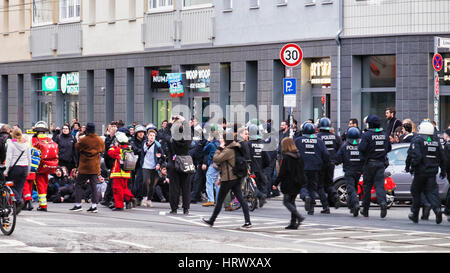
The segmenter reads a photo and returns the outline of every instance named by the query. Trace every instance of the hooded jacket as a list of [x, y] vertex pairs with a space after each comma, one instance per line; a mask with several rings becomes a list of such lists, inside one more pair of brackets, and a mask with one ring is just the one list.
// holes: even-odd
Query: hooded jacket
[[80, 156], [79, 159], [79, 174], [100, 174], [100, 153], [104, 152], [105, 146], [104, 142], [99, 136], [95, 134], [88, 134], [75, 144], [75, 147], [78, 151]]
[[304, 166], [303, 160], [298, 153], [287, 152], [282, 154], [282, 158], [280, 170], [277, 178], [274, 184], [277, 187], [281, 182], [281, 192], [284, 194], [299, 194], [301, 186], [305, 183]]
[[61, 134], [56, 137], [55, 137], [54, 141], [58, 144], [59, 152], [58, 157], [59, 155], [59, 160], [65, 162], [74, 162], [76, 166], [78, 163], [76, 150], [75, 148], [76, 138], [72, 136], [72, 134], [68, 133], [70, 134]]
[[[31, 156], [30, 147], [28, 143], [25, 138], [21, 138], [23, 139], [19, 142], [15, 139], [8, 139], [6, 143], [7, 145], [7, 150], [5, 164], [6, 169], [4, 173], [7, 173], [14, 164], [17, 161], [16, 167], [17, 166], [27, 166], [29, 172], [31, 164]], [[20, 158], [18, 161], [16, 160], [20, 157]], [[21, 156], [22, 151], [23, 153], [21, 157]]]

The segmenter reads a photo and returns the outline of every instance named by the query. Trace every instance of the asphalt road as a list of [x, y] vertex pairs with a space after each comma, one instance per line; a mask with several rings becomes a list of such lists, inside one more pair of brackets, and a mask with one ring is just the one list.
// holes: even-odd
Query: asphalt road
[[16, 229], [11, 237], [0, 235], [0, 253], [75, 253], [84, 252], [107, 253], [290, 253], [368, 253], [387, 252], [391, 253], [428, 252], [450, 252], [450, 224], [445, 217], [440, 225], [435, 224], [435, 214], [431, 213], [430, 220], [414, 224], [407, 218], [409, 206], [395, 206], [388, 210], [388, 215], [384, 220], [379, 217], [380, 211], [377, 206], [372, 206], [368, 218], [351, 216], [347, 208], [331, 209], [330, 215], [321, 215], [318, 207], [314, 216], [306, 215], [301, 201], [297, 202], [298, 210], [307, 218], [298, 230], [285, 230], [290, 218], [279, 197], [271, 200], [263, 207], [251, 212], [252, 228], [243, 230], [241, 226], [244, 222], [242, 211], [225, 212], [223, 209], [213, 228], [203, 224], [201, 218], [211, 216], [213, 207], [204, 208], [199, 204], [192, 204], [189, 216], [181, 214], [176, 215], [168, 214], [170, 206], [166, 203], [153, 203], [154, 208], [144, 208], [140, 207], [120, 212], [114, 212], [107, 208], [99, 205], [99, 213], [95, 214], [86, 212], [90, 205], [85, 204], [82, 212], [69, 212], [73, 204], [49, 204], [49, 212], [24, 211], [19, 215]]

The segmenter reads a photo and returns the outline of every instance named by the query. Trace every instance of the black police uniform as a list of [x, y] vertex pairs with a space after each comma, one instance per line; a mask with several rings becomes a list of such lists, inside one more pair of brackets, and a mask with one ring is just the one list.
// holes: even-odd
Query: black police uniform
[[255, 175], [255, 180], [258, 189], [257, 194], [258, 199], [259, 197], [260, 207], [263, 206], [265, 198], [267, 197], [267, 188], [268, 182], [267, 178], [263, 172], [264, 168], [268, 166], [270, 162], [270, 158], [267, 151], [264, 151], [264, 142], [260, 139], [256, 140], [251, 140], [247, 141], [249, 149], [251, 162], [251, 169]]
[[387, 206], [386, 197], [386, 192], [384, 186], [384, 176], [385, 164], [387, 157], [387, 153], [391, 151], [391, 144], [388, 137], [384, 133], [382, 128], [369, 128], [362, 136], [359, 146], [359, 150], [362, 154], [365, 160], [365, 163], [363, 169], [364, 193], [363, 202], [363, 215], [367, 217], [369, 208], [370, 207], [371, 191], [372, 187], [375, 186], [377, 201], [381, 208], [381, 216], [383, 219], [386, 215]]
[[359, 199], [357, 195], [357, 191], [359, 182], [362, 172], [364, 164], [364, 159], [362, 155], [358, 149], [360, 139], [356, 140], [348, 142], [344, 143], [338, 151], [335, 158], [336, 165], [343, 164], [343, 169], [345, 174], [344, 179], [346, 184], [347, 198], [347, 204], [354, 216], [357, 216], [360, 208]]
[[[448, 140], [444, 145], [444, 151], [446, 158], [446, 169], [447, 179], [450, 184], [450, 144], [450, 140]], [[444, 213], [448, 216], [450, 216], [450, 188], [447, 193], [446, 200], [446, 207]]]
[[342, 145], [341, 138], [337, 135], [325, 130], [321, 130], [317, 135], [318, 138], [322, 139], [330, 155], [330, 161], [328, 164], [324, 164], [320, 173], [320, 183], [325, 189], [328, 195], [328, 201], [338, 207], [337, 197], [337, 193], [334, 187], [333, 183], [335, 164], [335, 156], [337, 152]]
[[442, 221], [442, 217], [441, 206], [436, 178], [440, 166], [441, 169], [441, 174], [445, 176], [446, 170], [445, 171], [446, 164], [445, 155], [439, 140], [435, 136], [418, 134], [418, 136], [414, 138], [408, 151], [407, 161], [411, 162], [411, 167], [408, 171], [414, 174], [414, 178], [411, 187], [411, 193], [413, 198], [412, 202], [410, 219], [417, 223], [417, 220], [421, 204], [421, 192], [423, 192], [430, 203], [432, 208], [436, 215], [436, 222], [439, 223]]
[[304, 134], [295, 139], [295, 144], [304, 162], [304, 169], [306, 177], [306, 184], [301, 188], [300, 197], [305, 203], [305, 208], [311, 216], [314, 212], [314, 200], [319, 196], [324, 210], [328, 209], [328, 204], [327, 195], [323, 187], [319, 187], [319, 174], [324, 164], [328, 164], [329, 160], [329, 154], [323, 141], [314, 135]]

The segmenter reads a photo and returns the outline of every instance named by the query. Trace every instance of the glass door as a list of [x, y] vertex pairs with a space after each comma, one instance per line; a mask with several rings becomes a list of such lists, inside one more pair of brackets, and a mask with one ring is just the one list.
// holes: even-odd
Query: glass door
[[172, 102], [171, 100], [157, 99], [153, 99], [153, 124], [157, 126], [159, 128], [161, 128], [161, 125], [162, 121], [171, 119], [172, 113]]
[[443, 131], [450, 127], [450, 96], [440, 96], [440, 125], [439, 127], [440, 131]]

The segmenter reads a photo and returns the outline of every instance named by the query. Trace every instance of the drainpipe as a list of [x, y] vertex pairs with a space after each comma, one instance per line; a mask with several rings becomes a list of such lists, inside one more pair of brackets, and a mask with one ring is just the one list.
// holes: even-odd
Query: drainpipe
[[338, 46], [337, 59], [337, 70], [338, 68], [337, 75], [337, 134], [341, 136], [341, 49], [342, 45], [341, 43], [340, 36], [343, 30], [343, 14], [342, 9], [343, 1], [339, 0], [338, 10], [339, 18], [339, 29], [335, 39]]

